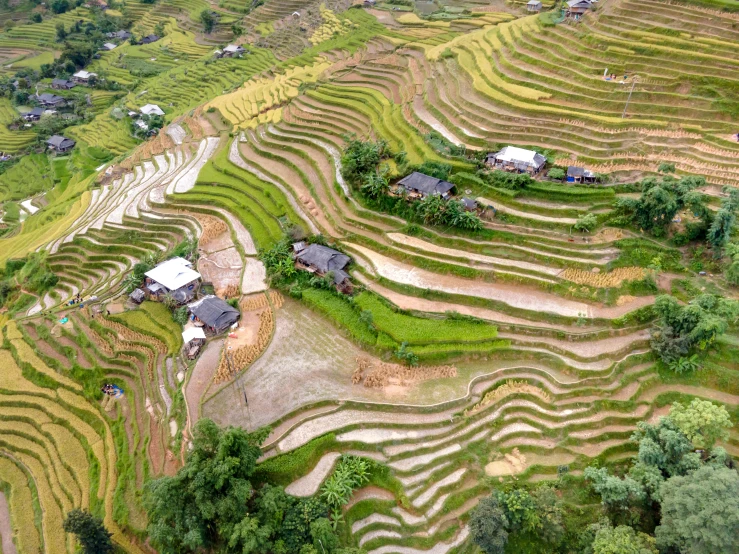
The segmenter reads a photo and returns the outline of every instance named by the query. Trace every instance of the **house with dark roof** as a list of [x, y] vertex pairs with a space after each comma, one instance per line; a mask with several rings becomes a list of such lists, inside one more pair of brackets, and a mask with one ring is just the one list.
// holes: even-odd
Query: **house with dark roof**
[[598, 177], [594, 173], [582, 167], [576, 166], [568, 166], [566, 178], [567, 182], [582, 183], [594, 183]]
[[214, 295], [208, 295], [195, 302], [188, 304], [188, 310], [195, 318], [196, 326], [199, 322], [208, 331], [214, 334], [219, 334], [225, 331], [240, 319], [240, 314], [239, 310], [233, 307], [220, 298]]
[[150, 34], [142, 38], [140, 42], [142, 44], [149, 44], [157, 41], [161, 38], [159, 36], [154, 34]]
[[332, 273], [334, 283], [337, 287], [344, 288], [349, 287], [349, 275], [344, 270], [351, 261], [350, 257], [338, 251], [323, 245], [315, 244], [306, 245], [303, 241], [293, 245], [294, 257], [297, 268], [322, 276]]
[[106, 33], [106, 37], [109, 38], [118, 39], [123, 41], [130, 39], [132, 35], [129, 31], [123, 30], [118, 30], [120, 31]]
[[39, 103], [42, 107], [56, 107], [63, 106], [66, 101], [63, 97], [50, 93], [42, 93], [44, 94], [37, 95], [36, 98]]
[[500, 152], [487, 154], [485, 161], [486, 165], [505, 171], [523, 173], [528, 173], [535, 176], [546, 164], [546, 157], [534, 151], [512, 146], [506, 146]]
[[36, 107], [31, 110], [27, 112], [22, 116], [24, 120], [29, 121], [38, 121], [44, 113], [44, 108], [40, 107]]
[[445, 199], [450, 198], [452, 194], [453, 184], [443, 180], [418, 172], [414, 172], [399, 181], [398, 184], [404, 188], [410, 197], [421, 198], [429, 196], [440, 196]]
[[70, 151], [76, 144], [74, 140], [58, 135], [52, 135], [46, 142], [48, 148], [56, 152], [60, 153], [64, 153]]
[[129, 297], [133, 302], [137, 304], [141, 304], [146, 298], [146, 294], [144, 290], [140, 288], [136, 288], [129, 296]]
[[73, 88], [77, 85], [74, 81], [65, 79], [53, 79], [51, 85], [51, 89], [64, 90], [68, 90]]

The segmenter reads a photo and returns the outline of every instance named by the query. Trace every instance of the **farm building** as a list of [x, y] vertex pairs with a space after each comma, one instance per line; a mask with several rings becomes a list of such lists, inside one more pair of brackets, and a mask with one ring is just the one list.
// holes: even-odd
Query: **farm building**
[[53, 135], [46, 141], [47, 147], [55, 152], [64, 153], [70, 151], [76, 144], [74, 140], [58, 135]]
[[399, 181], [398, 184], [404, 187], [410, 197], [421, 198], [429, 196], [440, 196], [445, 199], [451, 198], [451, 192], [454, 187], [452, 183], [418, 172], [414, 172]]
[[229, 44], [223, 49], [222, 53], [222, 57], [229, 57], [240, 56], [244, 54], [245, 50], [242, 46], [238, 45]]
[[534, 151], [512, 146], [507, 146], [497, 153], [489, 153], [485, 160], [486, 164], [495, 168], [511, 172], [516, 171], [520, 173], [528, 173], [535, 176], [546, 164], [546, 158], [542, 155]]
[[59, 79], [53, 79], [51, 85], [52, 89], [63, 90], [68, 90], [73, 88], [77, 85], [73, 80]]
[[107, 42], [108, 43], [104, 43], [102, 47], [103, 50], [110, 51], [116, 48], [118, 46], [117, 45], [113, 43]]
[[54, 94], [48, 93], [44, 93], [36, 96], [37, 100], [42, 107], [56, 107], [63, 106], [66, 102], [65, 98]]
[[210, 332], [214, 334], [219, 334], [225, 331], [240, 319], [240, 311], [233, 307], [220, 298], [214, 295], [208, 295], [197, 301], [188, 305], [188, 310], [195, 318], [196, 325], [200, 322]]
[[592, 172], [584, 168], [576, 166], [569, 166], [567, 170], [567, 182], [584, 183], [592, 183], [596, 181], [596, 175]]
[[540, 12], [542, 8], [542, 2], [539, 0], [529, 0], [527, 4], [527, 11], [530, 12]]
[[134, 303], [138, 304], [142, 303], [145, 299], [146, 298], [146, 294], [144, 290], [140, 288], [136, 288], [129, 296], [129, 297]]
[[588, 0], [568, 0], [567, 5], [567, 16], [579, 16], [583, 14], [592, 8], [592, 3]]
[[90, 79], [97, 78], [97, 74], [83, 70], [80, 70], [72, 75], [74, 81], [80, 84], [89, 84]]
[[194, 326], [186, 328], [182, 333], [183, 343], [184, 343], [183, 348], [189, 360], [195, 359], [199, 353], [201, 348], [206, 343], [206, 335], [201, 327]]
[[130, 39], [132, 35], [129, 31], [124, 30], [120, 30], [115, 32], [110, 32], [106, 34], [106, 38], [110, 38], [122, 40], [126, 40]]
[[303, 241], [293, 245], [294, 255], [298, 268], [323, 276], [331, 272], [333, 273], [334, 283], [339, 287], [344, 287], [348, 286], [349, 276], [344, 270], [351, 260], [350, 257], [336, 250], [322, 245], [316, 244], [306, 245]]
[[145, 36], [140, 40], [141, 44], [149, 44], [157, 41], [161, 38], [157, 35], [153, 34]]
[[140, 108], [140, 112], [145, 115], [156, 115], [163, 116], [164, 112], [158, 105], [154, 104], [148, 104]]
[[27, 112], [22, 116], [24, 120], [29, 121], [38, 121], [44, 113], [44, 108], [40, 107], [36, 107], [31, 110]]
[[364, 0], [363, 5], [366, 8], [374, 8], [376, 4], [376, 0]]
[[175, 257], [158, 265], [145, 274], [145, 287], [150, 297], [158, 300], [170, 293], [178, 304], [183, 304], [189, 301], [194, 297], [200, 277], [199, 273], [192, 269], [192, 263], [180, 257]]

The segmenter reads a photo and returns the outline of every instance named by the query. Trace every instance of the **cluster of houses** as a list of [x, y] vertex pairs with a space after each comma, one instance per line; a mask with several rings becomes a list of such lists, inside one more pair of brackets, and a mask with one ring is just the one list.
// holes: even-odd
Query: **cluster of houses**
[[181, 257], [175, 257], [160, 263], [145, 274], [143, 286], [130, 293], [130, 299], [137, 304], [145, 300], [162, 301], [167, 294], [179, 305], [186, 305], [188, 312], [189, 320], [182, 334], [185, 345], [185, 353], [191, 360], [197, 356], [207, 337], [222, 334], [240, 320], [240, 312], [216, 295], [206, 295], [197, 299], [197, 294], [200, 288], [201, 275], [193, 269], [191, 262]]

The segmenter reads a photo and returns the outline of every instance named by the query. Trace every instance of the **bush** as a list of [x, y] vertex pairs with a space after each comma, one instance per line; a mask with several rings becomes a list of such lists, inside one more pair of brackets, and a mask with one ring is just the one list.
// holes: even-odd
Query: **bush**
[[560, 181], [564, 179], [566, 175], [564, 170], [556, 167], [549, 170], [548, 174], [547, 174], [549, 178], [556, 180], [560, 180]]

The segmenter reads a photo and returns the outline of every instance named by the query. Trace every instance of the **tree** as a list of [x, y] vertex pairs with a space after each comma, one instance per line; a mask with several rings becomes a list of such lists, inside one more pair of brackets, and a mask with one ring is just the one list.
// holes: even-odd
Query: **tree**
[[112, 534], [107, 531], [101, 519], [96, 517], [86, 510], [74, 509], [68, 513], [63, 523], [63, 528], [65, 532], [75, 534], [84, 554], [107, 554], [114, 551], [114, 546], [111, 540]]
[[343, 176], [351, 185], [360, 186], [365, 183], [366, 176], [372, 173], [376, 173], [381, 160], [385, 158], [389, 155], [388, 146], [386, 142], [382, 140], [376, 142], [351, 139], [348, 143], [342, 156], [341, 163], [341, 171]]
[[584, 477], [590, 481], [594, 490], [601, 495], [603, 505], [610, 509], [615, 511], [626, 510], [634, 505], [642, 503], [646, 497], [645, 489], [635, 480], [628, 476], [623, 479], [609, 474], [607, 468], [601, 468], [587, 467], [584, 471]]
[[655, 544], [655, 539], [647, 534], [641, 532], [637, 532], [631, 527], [623, 525], [614, 528], [608, 523], [599, 525], [592, 547], [593, 554], [658, 554]]
[[565, 177], [566, 175], [565, 171], [561, 168], [559, 168], [555, 167], [555, 168], [550, 169], [547, 174], [548, 177], [554, 180], [562, 181]]
[[250, 434], [240, 428], [230, 427], [221, 430], [212, 420], [200, 419], [194, 427], [192, 445], [185, 464], [175, 476], [159, 478], [147, 484], [144, 495], [144, 504], [148, 511], [149, 522], [148, 531], [152, 543], [163, 554], [186, 553], [228, 547], [252, 553], [266, 547], [273, 528], [261, 524], [249, 505], [255, 493], [250, 480], [261, 452], [260, 445], [266, 436], [264, 431]]
[[54, 0], [51, 4], [51, 8], [52, 12], [56, 14], [60, 14], [64, 13], [69, 10], [70, 6], [68, 0]]
[[403, 342], [395, 352], [395, 357], [402, 361], [408, 363], [409, 367], [418, 365], [419, 360], [417, 355], [410, 350], [407, 342]]
[[705, 179], [697, 177], [684, 177], [678, 180], [670, 176], [666, 176], [659, 180], [652, 178], [643, 179], [640, 184], [642, 192], [641, 198], [621, 198], [617, 204], [617, 209], [626, 216], [641, 229], [649, 231], [656, 236], [662, 236], [668, 226], [679, 211], [687, 206], [702, 217], [707, 219], [710, 215], [705, 205], [705, 197], [695, 189], [705, 185]]
[[57, 41], [61, 42], [62, 41], [66, 38], [67, 34], [64, 24], [60, 22], [56, 24], [56, 37]]
[[687, 407], [675, 401], [670, 411], [670, 417], [678, 428], [692, 443], [695, 448], [706, 449], [711, 449], [718, 440], [727, 440], [729, 436], [729, 429], [733, 426], [726, 408], [701, 399], [695, 398]]
[[200, 21], [203, 26], [203, 31], [207, 34], [211, 33], [214, 28], [216, 23], [216, 19], [212, 14], [210, 9], [207, 8], [202, 10], [199, 16]]
[[674, 173], [676, 169], [675, 163], [671, 163], [663, 162], [659, 164], [658, 168], [658, 172], [663, 173]]
[[41, 14], [37, 12], [34, 12], [31, 16], [31, 21], [35, 23], [40, 23], [42, 20], [43, 19]]
[[636, 431], [631, 435], [631, 440], [639, 442], [639, 448], [636, 460], [636, 465], [640, 465], [655, 467], [664, 478], [685, 474], [696, 469], [700, 466], [700, 458], [693, 451], [693, 447], [690, 441], [682, 432], [671, 417], [661, 417], [657, 423], [639, 422]]
[[681, 306], [675, 297], [667, 295], [658, 296], [653, 309], [658, 318], [651, 332], [651, 346], [654, 353], [666, 364], [671, 364], [683, 357], [689, 356], [696, 351], [704, 351], [711, 347], [715, 340], [726, 331], [729, 321], [735, 318], [739, 305], [736, 301], [709, 294], [704, 294], [697, 297], [686, 306]]
[[579, 217], [574, 226], [576, 230], [585, 232], [589, 232], [597, 225], [598, 221], [596, 215], [592, 213], [588, 213]]
[[661, 491], [662, 499], [662, 520], [655, 532], [658, 546], [662, 549], [673, 549], [686, 554], [711, 554], [739, 552], [739, 475], [736, 470], [707, 465], [685, 476], [674, 477], [665, 482]]
[[720, 209], [718, 210], [708, 231], [707, 236], [707, 241], [714, 251], [714, 256], [718, 258], [723, 255], [723, 251], [730, 237], [736, 221], [736, 212], [739, 207], [739, 190], [732, 187], [724, 187], [723, 192], [729, 196], [722, 200]]
[[375, 200], [387, 194], [389, 186], [386, 178], [377, 172], [377, 171], [366, 173], [364, 182], [361, 187], [361, 191], [370, 198]]
[[183, 307], [176, 308], [173, 313], [173, 320], [177, 323], [181, 325], [185, 325], [188, 320], [188, 316], [187, 309], [184, 305]]
[[478, 505], [471, 513], [469, 526], [472, 539], [479, 548], [486, 554], [504, 554], [508, 538], [508, 521], [497, 497], [491, 496], [481, 500]]

